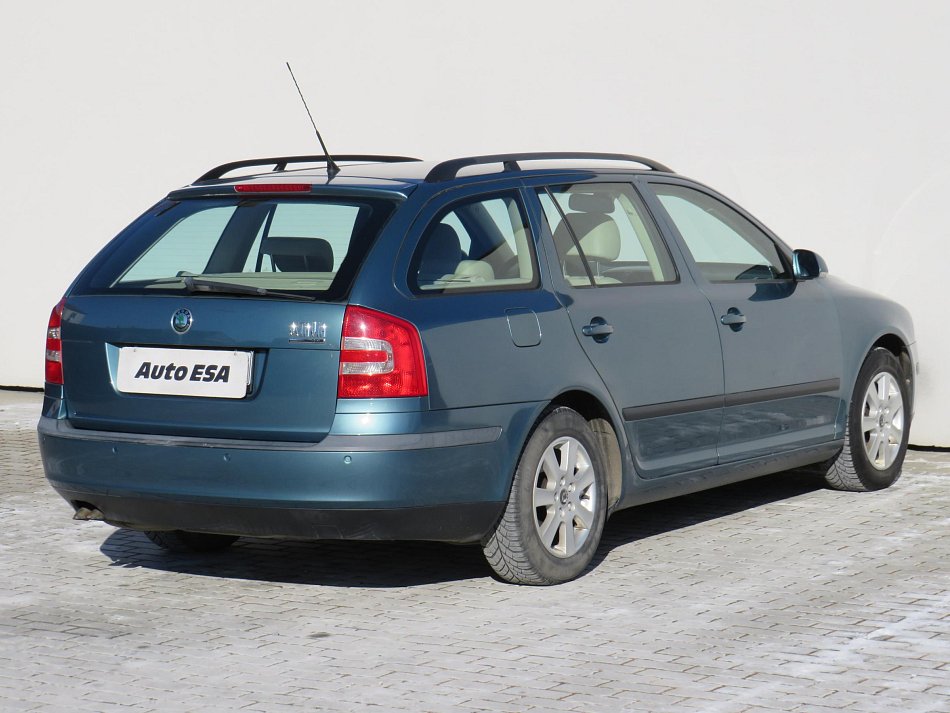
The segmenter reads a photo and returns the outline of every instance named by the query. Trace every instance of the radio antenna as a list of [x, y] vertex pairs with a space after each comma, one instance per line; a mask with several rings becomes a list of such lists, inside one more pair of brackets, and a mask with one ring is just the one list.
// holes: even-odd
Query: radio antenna
[[340, 172], [340, 168], [333, 159], [328, 150], [316, 125], [303, 94], [295, 77], [289, 62], [286, 62], [286, 65], [310, 120], [327, 160], [327, 168], [328, 178], [331, 179]]

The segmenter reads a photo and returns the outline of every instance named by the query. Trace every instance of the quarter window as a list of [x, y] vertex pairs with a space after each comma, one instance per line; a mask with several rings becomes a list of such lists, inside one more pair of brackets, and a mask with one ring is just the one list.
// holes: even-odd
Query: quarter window
[[553, 236], [562, 273], [569, 284], [580, 287], [660, 283], [676, 281], [676, 274], [670, 256], [633, 185], [618, 183], [581, 183], [540, 189], [538, 195]]
[[530, 288], [538, 284], [532, 240], [523, 209], [515, 192], [455, 204], [440, 214], [426, 229], [411, 263], [410, 284], [414, 291], [425, 294], [473, 290]]
[[789, 274], [774, 242], [744, 216], [715, 198], [694, 189], [670, 184], [653, 184], [654, 191], [680, 234], [702, 275], [711, 282], [723, 282], [745, 280], [771, 280], [788, 278]]

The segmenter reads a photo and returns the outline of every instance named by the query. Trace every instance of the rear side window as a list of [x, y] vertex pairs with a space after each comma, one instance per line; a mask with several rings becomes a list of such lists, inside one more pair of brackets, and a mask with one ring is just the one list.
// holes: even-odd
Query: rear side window
[[410, 287], [418, 294], [439, 294], [445, 292], [502, 289], [523, 289], [538, 286], [538, 279], [533, 242], [518, 194], [511, 192], [456, 203], [441, 212], [426, 228], [410, 264]]
[[395, 205], [386, 200], [278, 199], [244, 200], [234, 199], [187, 200], [165, 204], [134, 226], [96, 260], [77, 286], [80, 291], [113, 291], [124, 292], [181, 291], [187, 288], [185, 277], [281, 292], [301, 292], [332, 300], [345, 294], [363, 258]]
[[631, 184], [619, 183], [582, 183], [538, 189], [538, 195], [553, 236], [562, 273], [569, 284], [580, 287], [664, 283], [676, 281], [677, 276], [667, 249], [642, 202]]

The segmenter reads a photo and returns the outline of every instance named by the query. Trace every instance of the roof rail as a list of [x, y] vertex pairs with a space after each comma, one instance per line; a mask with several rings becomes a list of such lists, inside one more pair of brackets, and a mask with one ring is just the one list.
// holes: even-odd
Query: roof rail
[[[273, 165], [272, 171], [277, 172], [285, 170], [288, 164], [299, 163], [327, 163], [330, 159], [325, 155], [302, 155], [298, 156], [273, 157], [235, 161], [223, 164], [211, 169], [194, 181], [196, 183], [220, 178], [230, 171], [245, 167]], [[333, 161], [360, 161], [386, 163], [391, 162], [398, 162], [419, 161], [420, 159], [401, 156], [353, 154], [354, 155], [337, 155], [333, 157]]]
[[503, 163], [505, 171], [521, 170], [518, 161], [530, 161], [560, 159], [584, 159], [626, 161], [639, 163], [653, 170], [672, 173], [672, 169], [660, 163], [644, 157], [626, 154], [579, 152], [536, 152], [532, 153], [514, 153], [476, 156], [453, 159], [441, 162], [431, 169], [424, 180], [429, 183], [454, 179], [461, 169], [468, 166], [495, 163]]

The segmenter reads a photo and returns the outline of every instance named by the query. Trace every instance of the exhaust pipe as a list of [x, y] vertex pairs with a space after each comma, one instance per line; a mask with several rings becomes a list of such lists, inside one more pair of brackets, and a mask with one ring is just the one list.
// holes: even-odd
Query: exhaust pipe
[[104, 519], [103, 513], [97, 508], [88, 504], [77, 504], [73, 519], [81, 521], [103, 521]]

